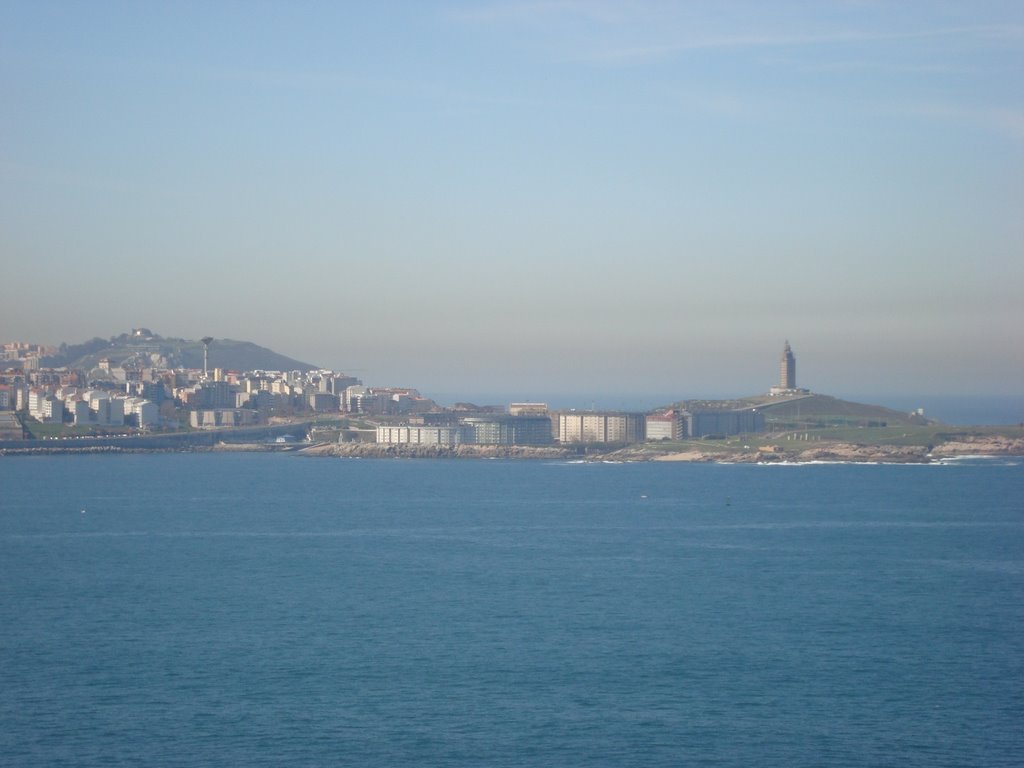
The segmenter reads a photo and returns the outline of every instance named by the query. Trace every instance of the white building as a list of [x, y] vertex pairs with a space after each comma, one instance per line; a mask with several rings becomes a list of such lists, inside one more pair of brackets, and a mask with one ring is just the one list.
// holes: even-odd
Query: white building
[[61, 423], [63, 419], [64, 408], [63, 401], [54, 395], [43, 390], [32, 388], [28, 394], [28, 411], [30, 416], [43, 423]]
[[538, 415], [548, 415], [548, 406], [544, 403], [531, 403], [511, 403], [509, 406], [509, 415], [515, 416]]
[[28, 404], [27, 408], [29, 415], [41, 421], [42, 411], [41, 401], [46, 394], [41, 390], [31, 388], [28, 394]]
[[136, 426], [141, 429], [149, 428], [159, 426], [160, 420], [159, 407], [154, 403], [143, 398], [132, 397], [124, 400], [125, 415], [130, 417]]
[[645, 420], [643, 414], [612, 412], [579, 412], [572, 411], [558, 413], [558, 435], [560, 443], [630, 443], [642, 441], [644, 437]]
[[72, 417], [73, 424], [77, 425], [88, 424], [91, 420], [93, 411], [90, 408], [89, 403], [79, 397], [75, 397], [70, 400], [66, 401], [66, 406]]
[[49, 423], [55, 423], [59, 424], [63, 422], [64, 410], [64, 405], [63, 400], [53, 395], [46, 395], [42, 400], [42, 418], [39, 420]]
[[653, 414], [649, 414], [646, 418], [646, 440], [650, 441], [661, 440], [678, 440], [685, 436], [685, 422], [682, 413], [674, 408]]
[[468, 442], [467, 435], [467, 428], [459, 425], [436, 426], [416, 425], [401, 425], [397, 426], [378, 426], [376, 432], [377, 443], [392, 444], [437, 445], [452, 446]]
[[123, 426], [125, 413], [124, 400], [120, 398], [112, 398], [109, 392], [101, 390], [89, 390], [82, 395], [88, 401], [91, 414], [90, 421], [98, 425], [109, 426]]
[[237, 427], [255, 424], [258, 420], [258, 415], [256, 411], [245, 409], [221, 409], [206, 409], [191, 411], [190, 416], [190, 423], [193, 428], [212, 429], [226, 427]]

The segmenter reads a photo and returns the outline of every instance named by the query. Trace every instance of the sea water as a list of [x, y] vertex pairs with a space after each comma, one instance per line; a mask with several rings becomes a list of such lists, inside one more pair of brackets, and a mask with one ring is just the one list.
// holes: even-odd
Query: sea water
[[0, 459], [0, 765], [681, 766], [1019, 766], [1024, 749], [1024, 470], [1013, 460], [959, 461], [936, 466], [600, 464], [458, 460], [337, 460], [277, 454], [164, 454]]

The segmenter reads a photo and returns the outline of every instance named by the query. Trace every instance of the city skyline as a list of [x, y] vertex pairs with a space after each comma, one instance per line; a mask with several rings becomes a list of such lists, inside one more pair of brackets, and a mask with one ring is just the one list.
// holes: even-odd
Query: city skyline
[[1024, 388], [1024, 98], [1021, 94], [1024, 9], [1006, 4], [727, 3], [499, 2], [390, 4], [369, 7], [11, 3], [0, 36], [0, 94], [4, 98], [0, 236], [6, 277], [0, 325], [3, 337], [52, 344], [112, 336], [140, 324], [168, 336], [246, 339], [314, 364], [432, 392], [751, 393], [775, 383], [780, 345], [789, 338], [800, 360], [800, 385], [819, 392], [1018, 395]]

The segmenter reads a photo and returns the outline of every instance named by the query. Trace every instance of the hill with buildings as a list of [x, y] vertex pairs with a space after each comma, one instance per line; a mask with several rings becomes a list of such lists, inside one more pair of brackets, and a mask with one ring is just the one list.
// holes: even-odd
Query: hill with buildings
[[[61, 344], [56, 354], [40, 361], [46, 366], [75, 368], [90, 371], [100, 366], [105, 359], [110, 366], [176, 368], [202, 368], [204, 363], [204, 346], [202, 340], [189, 340], [162, 336], [141, 328], [107, 339], [96, 338], [80, 344]], [[209, 367], [246, 372], [250, 370], [305, 371], [316, 369], [314, 365], [296, 360], [250, 342], [227, 339], [213, 339], [209, 345]]]

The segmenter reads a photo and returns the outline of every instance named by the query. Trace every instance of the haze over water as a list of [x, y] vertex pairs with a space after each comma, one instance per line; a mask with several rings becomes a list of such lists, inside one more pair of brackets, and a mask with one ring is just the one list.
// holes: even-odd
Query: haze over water
[[595, 392], [644, 397], [661, 392], [749, 394], [768, 388], [785, 338], [795, 345], [801, 385], [823, 393], [874, 392], [897, 395], [1019, 395], [1024, 387], [1024, 216], [1023, 6], [1019, 3], [687, 2], [453, 0], [409, 3], [7, 3], [0, 31], [0, 133], [0, 246], [8, 289], [0, 306], [3, 337], [52, 344], [110, 337], [141, 325], [167, 336], [246, 339], [378, 385], [412, 386], [430, 392]]

